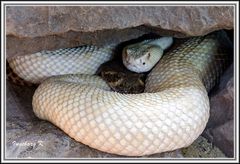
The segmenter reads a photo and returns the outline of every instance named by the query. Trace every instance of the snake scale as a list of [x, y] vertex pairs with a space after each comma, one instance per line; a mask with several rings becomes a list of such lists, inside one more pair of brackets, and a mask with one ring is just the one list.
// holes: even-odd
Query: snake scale
[[[148, 75], [146, 81], [146, 85], [144, 93], [138, 94], [123, 94], [111, 91], [106, 82], [96, 75], [93, 75], [100, 64], [111, 59], [111, 50], [92, 46], [86, 46], [79, 48], [62, 49], [54, 51], [15, 57], [9, 60], [10, 67], [21, 77], [28, 81], [35, 83], [41, 82], [34, 94], [32, 103], [34, 112], [40, 119], [47, 120], [51, 122], [77, 141], [99, 150], [110, 153], [129, 156], [140, 156], [169, 151], [189, 146], [203, 131], [209, 118], [209, 103], [208, 92], [214, 85], [226, 66], [228, 55], [225, 51], [219, 51], [222, 45], [216, 34], [211, 34], [201, 37], [193, 37], [184, 42], [175, 49], [165, 54]], [[53, 76], [45, 80], [45, 76]], [[72, 73], [67, 75], [58, 75], [68, 73]]]

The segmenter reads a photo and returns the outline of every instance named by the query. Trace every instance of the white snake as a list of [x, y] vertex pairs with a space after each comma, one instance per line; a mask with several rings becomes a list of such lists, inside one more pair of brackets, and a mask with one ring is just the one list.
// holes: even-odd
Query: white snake
[[[190, 39], [182, 44], [174, 50], [164, 55], [155, 67], [149, 74], [146, 81], [145, 93], [139, 94], [121, 94], [116, 92], [112, 92], [106, 83], [100, 77], [93, 75], [100, 65], [108, 60], [112, 57], [110, 49], [89, 46], [51, 51], [40, 52], [35, 54], [15, 57], [8, 61], [13, 71], [26, 80], [35, 83], [42, 82], [38, 87], [33, 97], [33, 109], [37, 117], [51, 122], [57, 126], [74, 139], [91, 147], [105, 152], [129, 156], [141, 156], [173, 150], [188, 146], [203, 132], [209, 117], [209, 101], [207, 93], [215, 83], [216, 78], [219, 76], [223, 69], [222, 64], [223, 60], [216, 60], [220, 57], [223, 59], [228, 55], [225, 53], [218, 53], [220, 43], [214, 34], [203, 37], [195, 37]], [[47, 76], [72, 73], [71, 75], [63, 75], [50, 78], [43, 81]], [[91, 74], [89, 75], [73, 75], [76, 74]]]

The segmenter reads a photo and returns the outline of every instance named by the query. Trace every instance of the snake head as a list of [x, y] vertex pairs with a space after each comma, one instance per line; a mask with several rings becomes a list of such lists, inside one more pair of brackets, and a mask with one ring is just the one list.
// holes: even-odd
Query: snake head
[[163, 53], [163, 49], [159, 46], [154, 45], [142, 44], [132, 44], [134, 45], [126, 46], [123, 50], [122, 57], [124, 66], [131, 71], [139, 73], [143, 72], [147, 72], [151, 70], [159, 60], [161, 57]]

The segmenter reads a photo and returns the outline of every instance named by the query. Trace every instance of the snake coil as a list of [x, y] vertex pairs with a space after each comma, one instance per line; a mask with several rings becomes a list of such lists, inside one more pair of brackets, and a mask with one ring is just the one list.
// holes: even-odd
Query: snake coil
[[[195, 37], [188, 40], [172, 51], [165, 54], [159, 62], [149, 74], [146, 81], [145, 93], [139, 94], [121, 94], [116, 92], [112, 92], [106, 83], [99, 77], [93, 75], [98, 66], [111, 58], [110, 51], [92, 46], [88, 46], [72, 49], [61, 49], [53, 53], [47, 52], [17, 57], [9, 60], [10, 65], [19, 76], [34, 83], [41, 82], [34, 95], [32, 103], [34, 112], [37, 117], [51, 122], [77, 141], [99, 150], [110, 153], [131, 156], [141, 156], [173, 150], [188, 146], [203, 132], [209, 117], [209, 103], [208, 92], [214, 85], [227, 64], [228, 53], [218, 50], [222, 48], [222, 42], [218, 40], [218, 33], [209, 35], [202, 37]], [[55, 76], [61, 74], [71, 73], [71, 75], [63, 75]], [[48, 76], [54, 76], [46, 80]]]

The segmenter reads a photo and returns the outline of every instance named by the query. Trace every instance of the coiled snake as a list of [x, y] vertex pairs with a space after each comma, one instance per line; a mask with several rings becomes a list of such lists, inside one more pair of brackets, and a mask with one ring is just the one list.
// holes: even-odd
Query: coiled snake
[[[216, 34], [212, 34], [202, 37], [196, 37], [189, 39], [172, 51], [165, 54], [162, 58], [148, 75], [144, 93], [138, 94], [121, 94], [116, 92], [112, 92], [106, 83], [100, 77], [93, 75], [100, 64], [111, 59], [111, 50], [104, 48], [97, 48], [94, 46], [87, 46], [79, 48], [62, 49], [51, 52], [47, 51], [30, 55], [14, 57], [8, 61], [13, 71], [26, 80], [35, 83], [41, 82], [34, 95], [32, 103], [35, 114], [41, 119], [50, 121], [61, 129], [71, 137], [80, 142], [102, 151], [121, 155], [134, 156], [140, 156], [169, 151], [188, 146], [203, 132], [209, 117], [209, 101], [207, 92], [215, 85], [217, 79], [223, 71], [228, 57], [227, 53], [219, 51], [221, 44]], [[56, 76], [45, 80], [46, 77], [61, 74], [68, 74], [69, 72], [73, 74]]]

